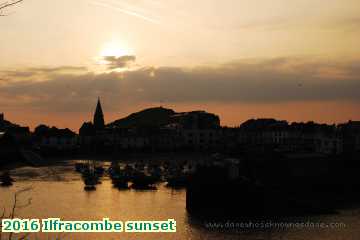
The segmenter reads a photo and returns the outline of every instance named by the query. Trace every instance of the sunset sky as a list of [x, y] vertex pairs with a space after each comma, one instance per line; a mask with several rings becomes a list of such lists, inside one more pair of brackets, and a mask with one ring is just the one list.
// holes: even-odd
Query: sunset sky
[[360, 121], [360, 0], [352, 0], [156, 0], [26, 0], [18, 5], [3, 11], [7, 16], [0, 18], [0, 109], [10, 121], [33, 127], [41, 123], [78, 130], [82, 122], [91, 120], [98, 96], [101, 96], [106, 122], [111, 121], [147, 107], [162, 105], [177, 111], [204, 110], [220, 115], [223, 125], [237, 125], [249, 118], [271, 117], [293, 121], [306, 121], [311, 120], [330, 123], [344, 122], [350, 119]]

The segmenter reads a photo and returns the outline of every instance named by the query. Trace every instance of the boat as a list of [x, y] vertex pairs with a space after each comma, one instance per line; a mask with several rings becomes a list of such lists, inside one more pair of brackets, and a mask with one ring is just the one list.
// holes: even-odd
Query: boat
[[104, 167], [102, 166], [99, 166], [95, 167], [95, 173], [100, 176], [103, 176], [105, 171]]
[[188, 176], [184, 174], [179, 174], [175, 175], [169, 176], [166, 178], [167, 183], [166, 185], [167, 187], [176, 188], [185, 188], [187, 186], [188, 182]]
[[84, 165], [87, 167], [84, 167], [82, 172], [82, 177], [84, 181], [85, 185], [84, 190], [88, 191], [95, 190], [96, 190], [96, 186], [97, 184], [101, 184], [100, 177], [102, 175], [99, 175], [96, 169], [95, 162], [90, 161], [86, 164]]
[[157, 190], [157, 189], [155, 185], [156, 182], [152, 176], [146, 175], [143, 173], [139, 172], [139, 173], [134, 176], [133, 175], [131, 188], [138, 190]]
[[135, 169], [135, 168], [128, 164], [124, 167], [123, 171], [125, 176], [129, 177], [131, 179], [139, 173], [139, 171]]
[[1, 186], [5, 187], [12, 186], [14, 181], [13, 177], [12, 179], [9, 172], [7, 171], [5, 172], [4, 172], [0, 178], [1, 182]]
[[85, 187], [84, 185], [84, 190], [87, 191], [92, 191], [96, 190], [96, 186], [92, 185], [86, 185]]
[[96, 190], [96, 185], [98, 180], [97, 179], [93, 174], [93, 176], [89, 175], [84, 179], [84, 185], [85, 183], [84, 190], [89, 191]]
[[119, 164], [120, 163], [114, 162], [110, 165], [112, 166], [108, 169], [109, 175], [112, 181], [113, 186], [119, 189], [128, 189], [128, 182], [130, 178], [129, 177], [125, 172], [126, 171], [122, 170]]
[[112, 178], [112, 182], [113, 186], [119, 189], [129, 189], [128, 182], [127, 178], [123, 176], [119, 175], [120, 176], [115, 176]]
[[148, 172], [155, 182], [159, 182], [161, 181], [163, 177], [162, 176], [163, 172], [162, 174], [162, 169], [158, 166], [153, 166], [148, 169]]
[[82, 162], [78, 162], [76, 163], [75, 164], [75, 171], [80, 173], [85, 170], [87, 166], [88, 165]]

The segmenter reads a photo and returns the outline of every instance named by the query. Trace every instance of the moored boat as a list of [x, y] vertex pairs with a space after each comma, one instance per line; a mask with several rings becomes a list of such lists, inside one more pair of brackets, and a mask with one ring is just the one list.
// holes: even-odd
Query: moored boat
[[1, 184], [1, 186], [7, 187], [8, 186], [12, 186], [14, 181], [15, 180], [11, 177], [9, 172], [7, 171], [5, 172], [4, 172], [0, 178]]

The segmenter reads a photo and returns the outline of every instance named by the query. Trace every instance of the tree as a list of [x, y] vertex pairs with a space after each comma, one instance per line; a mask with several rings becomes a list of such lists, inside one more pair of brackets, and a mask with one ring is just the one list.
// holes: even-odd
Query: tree
[[[2, 231], [2, 219], [13, 219], [15, 218], [16, 210], [22, 208], [26, 207], [30, 205], [31, 205], [31, 198], [28, 198], [26, 202], [22, 205], [19, 204], [19, 200], [20, 195], [29, 191], [33, 188], [30, 187], [29, 188], [25, 188], [17, 191], [14, 195], [14, 201], [12, 207], [11, 207], [9, 215], [6, 216], [6, 212], [4, 207], [1, 217], [0, 215], [0, 240], [5, 239], [11, 240], [16, 238], [14, 238], [12, 237], [14, 233], [13, 232], [9, 233], [7, 238], [3, 238]], [[16, 239], [21, 240], [25, 240], [29, 234], [30, 233], [27, 233], [22, 236], [20, 236]]]
[[7, 9], [8, 8], [18, 4], [19, 3], [23, 1], [24, 0], [14, 0], [10, 1], [7, 1], [0, 3], [0, 16], [6, 16], [6, 14], [3, 14], [3, 10]]

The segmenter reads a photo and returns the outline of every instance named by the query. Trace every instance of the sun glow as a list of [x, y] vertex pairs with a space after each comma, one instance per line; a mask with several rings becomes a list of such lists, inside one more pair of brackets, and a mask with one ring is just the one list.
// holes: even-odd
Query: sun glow
[[109, 42], [105, 44], [104, 44], [100, 52], [100, 57], [114, 56], [115, 57], [125, 56], [134, 55], [134, 53], [132, 49], [124, 44], [117, 42]]

